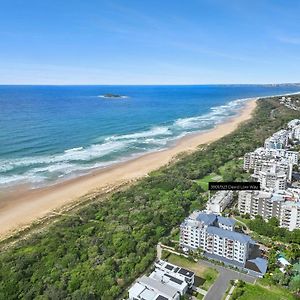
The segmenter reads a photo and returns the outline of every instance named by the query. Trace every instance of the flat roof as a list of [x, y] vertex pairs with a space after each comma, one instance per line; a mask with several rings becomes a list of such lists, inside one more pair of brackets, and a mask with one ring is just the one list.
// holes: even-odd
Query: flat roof
[[155, 299], [158, 300], [167, 300], [169, 299], [161, 295], [160, 295]]
[[191, 271], [184, 268], [180, 268], [180, 271], [179, 269], [178, 273], [187, 277], [192, 277], [194, 274], [195, 273]]
[[177, 284], [181, 285], [183, 282], [183, 281], [170, 275], [171, 274], [165, 274], [163, 275], [167, 277], [171, 279], [170, 280]]
[[195, 273], [189, 270], [167, 262], [163, 261], [160, 261], [164, 263], [160, 264], [161, 267], [173, 272], [176, 274], [177, 273], [187, 277], [191, 278]]
[[163, 294], [167, 296], [172, 297], [177, 294], [178, 290], [170, 285], [164, 284], [152, 278], [144, 276], [142, 276], [139, 281], [147, 286], [154, 288], [154, 289]]

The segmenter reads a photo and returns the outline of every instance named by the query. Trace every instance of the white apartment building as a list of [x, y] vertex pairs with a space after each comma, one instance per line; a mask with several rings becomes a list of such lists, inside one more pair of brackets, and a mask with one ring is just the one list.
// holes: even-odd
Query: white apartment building
[[293, 139], [298, 140], [300, 140], [300, 125], [299, 125], [293, 128], [293, 136], [292, 134], [293, 138]]
[[206, 253], [209, 253], [228, 260], [244, 265], [251, 252], [251, 247], [256, 244], [249, 236], [234, 231], [234, 227], [235, 221], [232, 219], [197, 211], [184, 220], [180, 227], [180, 245], [184, 248], [192, 250], [201, 249]]
[[290, 123], [289, 121], [287, 125], [288, 129], [292, 130], [292, 129], [298, 125], [300, 125], [300, 120], [298, 119], [293, 119], [295, 120], [291, 120]]
[[206, 206], [207, 211], [212, 213], [219, 214], [224, 211], [225, 208], [232, 202], [233, 196], [233, 192], [231, 191], [219, 191], [212, 197], [211, 197], [207, 203], [207, 208]]
[[276, 173], [283, 172], [286, 176], [287, 182], [291, 182], [292, 181], [292, 177], [293, 165], [286, 159], [283, 158], [279, 160], [271, 159], [266, 159], [262, 160], [258, 163], [255, 165], [253, 175], [254, 178], [259, 178], [260, 171], [261, 172], [272, 173]]
[[287, 126], [290, 131], [290, 139], [296, 140], [300, 140], [300, 121], [299, 119], [295, 119], [291, 121], [290, 121]]
[[299, 153], [295, 151], [291, 151], [284, 149], [267, 149], [260, 147], [255, 150], [255, 151], [247, 153], [244, 156], [244, 166], [243, 166], [246, 171], [258, 169], [263, 163], [268, 162], [272, 160], [278, 162], [283, 162], [287, 164], [296, 165], [298, 164]]
[[289, 131], [287, 130], [282, 129], [275, 133], [270, 137], [265, 140], [264, 147], [267, 149], [283, 149], [288, 145], [289, 135]]
[[268, 208], [265, 212], [264, 207], [265, 207], [269, 206], [269, 202], [271, 202], [272, 194], [271, 192], [261, 191], [240, 191], [238, 195], [238, 209], [240, 213], [244, 214], [248, 214], [252, 216], [253, 217], [257, 215], [261, 215], [265, 218], [269, 218], [269, 210]]
[[271, 169], [272, 170], [266, 171], [260, 171], [256, 177], [257, 181], [260, 182], [261, 189], [271, 191], [276, 191], [285, 190], [287, 186], [287, 176], [284, 171], [279, 171]]
[[161, 260], [155, 263], [155, 270], [148, 276], [143, 276], [136, 280], [135, 284], [129, 289], [129, 300], [179, 300], [182, 296], [186, 294], [187, 290], [193, 286], [195, 274], [193, 272]]
[[270, 219], [271, 217], [275, 217], [279, 219], [280, 226], [289, 229], [290, 231], [296, 229], [300, 229], [300, 202], [299, 200], [300, 190], [294, 189], [288, 189], [288, 190], [275, 193], [268, 192], [264, 191], [240, 191], [238, 198], [238, 209], [240, 213], [245, 214], [249, 213], [251, 217], [255, 217], [256, 215], [260, 215], [266, 220]]
[[284, 227], [291, 231], [295, 229], [300, 229], [300, 202], [289, 201], [285, 201], [287, 202], [282, 203], [281, 210], [280, 219], [280, 223], [281, 227]]
[[292, 177], [293, 165], [298, 165], [299, 153], [295, 151], [285, 150], [288, 145], [289, 139], [296, 140], [300, 140], [300, 119], [291, 120], [287, 125], [288, 130], [281, 130], [275, 133], [269, 138], [265, 140], [264, 148], [258, 148], [254, 151], [244, 155], [244, 169], [248, 171], [253, 169], [254, 173], [252, 176], [260, 183], [262, 191], [239, 191], [238, 206], [239, 211], [244, 214], [248, 213], [253, 217], [258, 214], [267, 220], [272, 217], [277, 217], [280, 222], [280, 226], [293, 230], [300, 227], [299, 223], [300, 189], [287, 188], [287, 183], [292, 183]]

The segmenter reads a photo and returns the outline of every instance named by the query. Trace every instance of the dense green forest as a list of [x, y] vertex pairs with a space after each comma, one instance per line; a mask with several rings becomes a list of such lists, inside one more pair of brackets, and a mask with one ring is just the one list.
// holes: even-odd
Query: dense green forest
[[64, 217], [41, 232], [37, 233], [2, 252], [0, 256], [0, 299], [114, 299], [140, 274], [148, 268], [155, 258], [155, 246], [160, 239], [169, 234], [172, 228], [178, 225], [192, 209], [204, 207], [205, 198], [201, 186], [195, 181], [215, 171], [226, 163], [261, 145], [264, 139], [283, 126], [290, 120], [299, 116], [299, 112], [290, 110], [280, 105], [278, 101], [271, 99], [260, 100], [253, 118], [231, 134], [189, 155], [182, 157], [179, 161], [159, 170], [123, 191], [117, 192], [104, 200], [99, 198], [70, 216]]
[[279, 227], [279, 221], [276, 217], [271, 218], [267, 223], [261, 216], [256, 216], [255, 219], [249, 221], [248, 225], [249, 229], [261, 235], [273, 238], [279, 241], [287, 243], [293, 243], [300, 244], [300, 230], [298, 229], [292, 230], [294, 231], [289, 231], [288, 229]]

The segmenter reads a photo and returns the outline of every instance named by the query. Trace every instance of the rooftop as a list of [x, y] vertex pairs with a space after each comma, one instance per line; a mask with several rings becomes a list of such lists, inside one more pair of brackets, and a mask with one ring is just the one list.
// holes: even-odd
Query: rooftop
[[141, 283], [153, 288], [163, 295], [161, 296], [173, 297], [177, 294], [178, 290], [170, 285], [164, 284], [156, 280], [149, 277], [143, 276], [142, 276], [139, 281]]
[[230, 191], [219, 191], [208, 201], [211, 203], [217, 204], [223, 201], [224, 197], [225, 199], [226, 197], [231, 195], [233, 193]]
[[234, 219], [230, 218], [222, 217], [223, 216], [218, 216], [217, 219], [218, 223], [225, 224], [223, 225], [230, 226], [234, 226], [236, 222]]
[[180, 274], [186, 277], [190, 277], [190, 278], [194, 276], [194, 272], [191, 271], [184, 268], [179, 267], [168, 262], [166, 262], [162, 260], [161, 260], [155, 265], [158, 266], [160, 268], [165, 269], [171, 272]]
[[218, 227], [212, 226], [208, 226], [207, 231], [208, 233], [220, 236], [221, 237], [226, 238], [237, 241], [244, 244], [249, 242], [250, 243], [255, 244], [255, 241], [254, 241], [247, 235], [233, 231], [223, 229]]
[[213, 214], [208, 214], [201, 212], [200, 212], [196, 218], [196, 220], [202, 222], [206, 225], [208, 226], [213, 224], [216, 220], [217, 215]]
[[[257, 272], [257, 271], [262, 274], [265, 274], [266, 272], [268, 263], [267, 260], [259, 257], [256, 257], [258, 258], [248, 260], [246, 263], [246, 268], [248, 268], [253, 271]], [[254, 265], [257, 268], [253, 268]]]

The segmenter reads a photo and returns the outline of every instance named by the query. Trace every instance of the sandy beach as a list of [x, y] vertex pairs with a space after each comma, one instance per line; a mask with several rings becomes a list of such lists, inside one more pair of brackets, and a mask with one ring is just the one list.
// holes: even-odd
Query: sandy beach
[[146, 175], [150, 172], [168, 163], [177, 155], [182, 152], [197, 150], [198, 145], [210, 143], [230, 133], [236, 129], [239, 124], [251, 118], [251, 115], [256, 106], [256, 100], [249, 100], [237, 116], [207, 132], [199, 133], [187, 136], [181, 139], [173, 146], [165, 150], [144, 155], [138, 158], [103, 169], [95, 171], [87, 175], [79, 177], [44, 188], [32, 190], [21, 188], [13, 192], [7, 193], [1, 192], [0, 197], [0, 240], [31, 224], [32, 222], [45, 217], [55, 210], [59, 210], [77, 201], [81, 197], [93, 193], [112, 189], [112, 188], [140, 178]]

